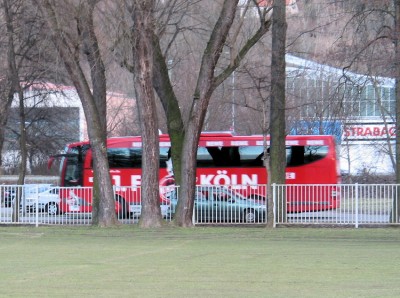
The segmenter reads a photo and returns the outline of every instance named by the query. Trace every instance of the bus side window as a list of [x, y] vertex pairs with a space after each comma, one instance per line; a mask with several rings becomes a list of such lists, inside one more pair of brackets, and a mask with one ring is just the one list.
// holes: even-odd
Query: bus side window
[[239, 147], [230, 147], [230, 154], [231, 166], [240, 166], [241, 164], [241, 160], [239, 152]]
[[142, 148], [108, 148], [107, 151], [109, 165], [110, 169], [117, 168], [140, 168], [141, 166], [142, 152]]
[[239, 148], [240, 160], [241, 166], [248, 167], [263, 167], [264, 165], [263, 160], [264, 162], [264, 147], [262, 146], [244, 146]]
[[212, 167], [216, 166], [214, 164], [213, 158], [210, 154], [208, 150], [204, 147], [199, 147], [197, 151], [197, 167]]
[[291, 146], [290, 149], [292, 150], [287, 150], [289, 154], [288, 157], [288, 161], [287, 166], [296, 166], [303, 165], [304, 163], [304, 146]]
[[215, 167], [231, 167], [240, 166], [240, 159], [239, 148], [237, 147], [206, 147], [207, 150], [212, 158]]
[[220, 148], [218, 147], [205, 147], [212, 158], [213, 164], [217, 167], [226, 166], [226, 161], [223, 156], [223, 154]]
[[328, 153], [328, 146], [292, 146], [286, 148], [287, 154], [287, 166], [298, 166], [307, 164], [323, 159]]
[[327, 155], [329, 150], [328, 146], [306, 146], [305, 148], [304, 159], [305, 163], [309, 163], [323, 159]]

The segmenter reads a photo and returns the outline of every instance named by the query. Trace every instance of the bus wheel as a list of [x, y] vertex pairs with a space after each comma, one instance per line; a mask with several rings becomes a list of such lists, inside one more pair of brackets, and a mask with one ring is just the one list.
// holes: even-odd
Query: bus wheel
[[48, 215], [56, 215], [58, 214], [59, 210], [57, 203], [53, 202], [49, 202], [45, 207], [45, 211], [46, 211]]
[[125, 200], [125, 199], [120, 196], [118, 196], [117, 195], [116, 200], [119, 204], [119, 207], [117, 211], [117, 218], [120, 219], [124, 219], [129, 218], [129, 208]]
[[244, 222], [247, 223], [255, 223], [256, 221], [256, 214], [254, 210], [252, 209], [246, 209], [244, 212]]

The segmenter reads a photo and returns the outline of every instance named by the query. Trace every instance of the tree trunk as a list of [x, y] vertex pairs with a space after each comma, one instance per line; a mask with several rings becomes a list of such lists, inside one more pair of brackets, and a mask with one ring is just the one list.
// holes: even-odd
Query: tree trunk
[[[227, 38], [235, 17], [240, 16], [238, 9], [238, 0], [226, 0], [220, 3], [222, 8], [203, 54], [196, 87], [193, 93], [191, 110], [189, 116], [183, 120], [178, 101], [170, 80], [166, 63], [166, 59], [160, 47], [160, 36], [153, 30], [152, 42], [153, 66], [153, 86], [159, 97], [167, 118], [167, 124], [171, 142], [171, 153], [176, 184], [180, 186], [179, 200], [174, 219], [175, 224], [179, 226], [192, 226], [192, 219], [196, 177], [196, 159], [198, 142], [211, 96], [216, 88], [230, 76], [253, 46], [263, 37], [270, 27], [270, 20], [266, 18], [267, 14], [260, 14], [260, 26], [256, 32], [242, 44], [241, 50], [235, 51], [230, 64], [216, 76], [216, 67], [223, 51], [224, 46], [231, 46], [226, 44]], [[122, 57], [121, 64], [134, 73], [138, 70], [128, 64], [129, 58]], [[141, 4], [131, 0], [127, 6], [129, 11], [133, 10], [135, 5]], [[137, 37], [133, 34], [132, 42], [137, 43]], [[141, 26], [135, 18], [133, 24]], [[147, 1], [142, 2], [148, 5]], [[141, 119], [142, 123], [146, 121]]]
[[12, 18], [10, 14], [10, 9], [8, 0], [3, 0], [3, 6], [5, 19], [6, 23], [7, 37], [7, 68], [6, 79], [1, 81], [1, 88], [0, 111], [0, 176], [2, 173], [2, 151], [5, 138], [5, 130], [8, 119], [9, 112], [14, 96], [15, 90], [12, 77], [12, 70], [15, 65], [14, 40], [14, 31], [12, 22]]
[[[93, 14], [97, 0], [90, 0], [82, 2], [78, 21], [78, 27], [80, 34], [80, 39], [83, 46], [83, 50], [87, 58], [90, 68], [92, 87], [93, 96], [96, 107], [100, 117], [100, 124], [99, 128], [102, 134], [102, 143], [106, 143], [107, 129], [107, 106], [106, 97], [107, 93], [106, 86], [106, 80], [105, 69], [101, 55], [96, 35], [94, 31]], [[97, 225], [99, 221], [100, 203], [101, 193], [100, 195], [99, 179], [97, 175], [97, 171], [94, 171], [94, 177], [92, 211], [93, 224]], [[94, 167], [96, 167], [97, 159], [93, 159]], [[102, 169], [104, 166], [99, 165]]]
[[6, 78], [3, 83], [2, 81], [0, 84], [1, 84], [0, 103], [0, 175], [4, 174], [3, 173], [2, 160], [2, 150], [4, 145], [5, 137], [5, 132], [6, 126], [8, 119], [9, 112], [14, 96], [14, 91], [9, 82], [8, 73]]
[[217, 85], [217, 80], [214, 76], [215, 67], [220, 57], [222, 48], [225, 42], [234, 19], [238, 1], [224, 1], [220, 15], [211, 35], [208, 43], [203, 55], [200, 71], [198, 77], [197, 84], [194, 92], [192, 105], [184, 139], [181, 162], [182, 175], [180, 186], [180, 195], [175, 216], [175, 222], [178, 226], [189, 227], [193, 225], [192, 220], [194, 201], [195, 197], [196, 173], [196, 162], [198, 143], [203, 125], [207, 109], [211, 96]]
[[[17, 185], [24, 185], [27, 167], [27, 142], [25, 118], [24, 98], [23, 91], [18, 81], [17, 89], [16, 87], [19, 100], [19, 109], [20, 131], [19, 145], [20, 147], [20, 163], [19, 167], [18, 180]], [[22, 189], [18, 194], [14, 203], [13, 212], [13, 220], [18, 221], [19, 216], [19, 212], [22, 195], [24, 190]], [[18, 73], [17, 76], [18, 79]], [[25, 210], [22, 211], [25, 212]]]
[[159, 187], [153, 187], [159, 184], [159, 149], [158, 120], [152, 81], [153, 77], [153, 32], [154, 21], [152, 15], [154, 4], [154, 0], [135, 0], [132, 10], [132, 17], [135, 24], [133, 27], [134, 42], [133, 47], [134, 71], [134, 79], [138, 110], [141, 119], [142, 143], [142, 174], [141, 195], [142, 211], [139, 226], [143, 228], [156, 227], [160, 227], [162, 222], [160, 203]]
[[[272, 49], [271, 72], [271, 98], [270, 121], [270, 179], [271, 185], [275, 183], [280, 184], [285, 184], [286, 153], [285, 146], [285, 80], [286, 76], [285, 69], [285, 58], [286, 30], [287, 26], [286, 21], [286, 13], [285, 0], [275, 0], [274, 3], [272, 17]], [[278, 214], [280, 222], [286, 222], [286, 199], [284, 194], [280, 198], [284, 201], [282, 202], [276, 202], [280, 209]]]
[[59, 18], [54, 9], [48, 0], [37, 0], [51, 33], [53, 42], [61, 58], [81, 100], [87, 123], [89, 139], [93, 154], [93, 159], [97, 161], [94, 164], [94, 172], [96, 176], [95, 182], [97, 182], [99, 191], [95, 194], [99, 196], [99, 201], [98, 220], [93, 217], [93, 224], [101, 226], [111, 226], [119, 224], [115, 212], [115, 205], [113, 189], [110, 176], [107, 155], [107, 151], [104, 132], [102, 124], [104, 120], [99, 113], [94, 96], [91, 91], [88, 81], [85, 76], [73, 49], [72, 50], [70, 44], [66, 38], [68, 34], [64, 32], [57, 21]]
[[157, 35], [153, 35], [154, 62], [153, 83], [154, 88], [157, 93], [163, 107], [163, 109], [166, 115], [168, 131], [171, 141], [171, 156], [173, 167], [174, 180], [178, 182], [181, 181], [181, 159], [185, 132], [184, 125], [179, 106], [179, 104], [170, 81], [167, 66], [165, 62], [165, 58], [162, 53]]
[[222, 9], [218, 20], [214, 27], [203, 55], [195, 91], [194, 91], [192, 107], [185, 128], [177, 100], [169, 80], [165, 59], [160, 49], [158, 36], [153, 36], [155, 63], [153, 81], [154, 87], [160, 98], [167, 117], [168, 130], [170, 135], [175, 180], [180, 187], [179, 199], [174, 221], [177, 226], [192, 226], [193, 207], [195, 195], [196, 169], [196, 158], [198, 142], [211, 96], [216, 87], [229, 77], [249, 51], [268, 31], [270, 27], [270, 19], [260, 19], [260, 27], [244, 44], [240, 50], [235, 52], [229, 65], [215, 78], [215, 69], [234, 19], [237, 14], [238, 1], [225, 0], [222, 5]]
[[[396, 183], [400, 185], [400, 120], [400, 0], [394, 0], [395, 16], [395, 24], [394, 35], [393, 39], [395, 47], [395, 63], [394, 61], [395, 69], [395, 85], [396, 107]], [[400, 209], [400, 186], [398, 186], [397, 196], [394, 197], [393, 207], [391, 219], [392, 222], [396, 223], [399, 221]]]
[[[20, 155], [21, 161], [19, 166], [18, 185], [23, 185], [26, 173], [27, 152], [26, 143], [25, 113], [24, 110], [24, 97], [22, 88], [21, 88], [17, 66], [15, 51], [14, 38], [13, 15], [9, 2], [5, 0], [3, 2], [6, 21], [7, 26], [8, 42], [8, 59], [9, 77], [12, 82], [12, 90], [17, 92], [19, 101], [20, 130], [20, 136], [19, 140], [20, 150]], [[17, 193], [16, 197], [13, 203], [13, 211], [12, 218], [16, 223], [19, 219], [19, 213], [22, 191]]]

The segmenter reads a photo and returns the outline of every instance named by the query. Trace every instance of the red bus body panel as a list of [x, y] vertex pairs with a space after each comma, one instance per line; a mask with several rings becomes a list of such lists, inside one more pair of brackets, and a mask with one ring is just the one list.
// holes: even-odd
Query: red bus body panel
[[[307, 189], [307, 187], [288, 187], [286, 193], [287, 212], [294, 212], [313, 211], [339, 208], [339, 198], [336, 192], [335, 184], [339, 183], [339, 178], [334, 136], [311, 136], [286, 136], [286, 146], [325, 146], [329, 148], [327, 155], [321, 159], [303, 166], [286, 167], [286, 184], [303, 185], [311, 184], [330, 185], [319, 189]], [[214, 167], [210, 168], [197, 168], [197, 185], [226, 185], [244, 194], [250, 189], [252, 194], [256, 193], [265, 194], [260, 188], [265, 188], [267, 181], [267, 175], [265, 167]], [[141, 168], [110, 169], [111, 178], [116, 188], [116, 192], [119, 197], [123, 198], [122, 202], [116, 201], [116, 212], [120, 212], [124, 204], [140, 203]], [[269, 145], [269, 139], [261, 136], [233, 136], [228, 133], [202, 134], [198, 147], [247, 146], [260, 146]], [[92, 212], [91, 200], [92, 196], [91, 190], [77, 187], [61, 193], [61, 201], [60, 208], [62, 212]], [[108, 139], [107, 148], [141, 148], [141, 137], [120, 137]], [[92, 153], [88, 149], [83, 166], [83, 188], [93, 186], [93, 171], [91, 167]], [[160, 168], [160, 188], [175, 183], [165, 168]], [[170, 141], [168, 135], [160, 135], [160, 147], [170, 147]], [[78, 206], [78, 204], [70, 204], [73, 199], [84, 198], [86, 204], [81, 204], [79, 209], [71, 209], [70, 206]], [[71, 143], [68, 148], [89, 143], [87, 142]], [[161, 190], [160, 203], [167, 203]], [[65, 167], [61, 171], [61, 187], [65, 173]]]

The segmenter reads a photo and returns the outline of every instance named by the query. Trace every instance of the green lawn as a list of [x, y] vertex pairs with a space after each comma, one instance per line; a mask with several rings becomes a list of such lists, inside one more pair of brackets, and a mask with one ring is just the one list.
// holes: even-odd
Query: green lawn
[[104, 229], [85, 227], [0, 227], [0, 297], [7, 297], [400, 297], [400, 229], [330, 229], [282, 228], [271, 230], [260, 228], [208, 228], [175, 229], [167, 227], [156, 230], [141, 230], [136, 226], [122, 226], [118, 228]]

